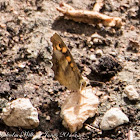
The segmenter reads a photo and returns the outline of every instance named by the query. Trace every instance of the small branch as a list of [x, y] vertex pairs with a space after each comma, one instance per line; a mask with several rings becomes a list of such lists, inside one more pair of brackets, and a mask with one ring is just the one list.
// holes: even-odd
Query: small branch
[[102, 8], [104, 4], [103, 0], [97, 0], [93, 8], [93, 11], [99, 12], [101, 8]]
[[58, 11], [62, 13], [63, 13], [66, 18], [71, 19], [77, 22], [82, 22], [90, 24], [97, 24], [101, 23], [105, 26], [107, 26], [114, 27], [112, 26], [120, 27], [122, 26], [122, 22], [121, 18], [117, 17], [111, 17], [100, 13], [95, 11], [80, 10], [76, 10], [72, 7], [67, 4], [63, 3], [62, 4], [61, 2], [60, 7], [57, 8]]

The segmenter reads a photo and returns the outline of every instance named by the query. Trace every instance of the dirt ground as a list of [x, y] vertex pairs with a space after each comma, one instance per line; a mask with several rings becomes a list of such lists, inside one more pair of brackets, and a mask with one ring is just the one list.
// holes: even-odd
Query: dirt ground
[[[1, 119], [0, 122], [0, 131], [9, 134], [6, 138], [2, 137], [0, 139], [4, 139], [8, 140], [20, 138], [20, 134], [23, 134], [22, 139], [30, 139], [39, 131], [43, 132], [42, 139], [85, 139], [110, 140], [114, 139], [121, 140], [127, 139], [129, 130], [133, 131], [134, 140], [138, 140], [140, 137], [140, 106], [138, 101], [130, 101], [124, 92], [125, 86], [132, 84], [136, 89], [139, 94], [140, 92], [140, 46], [137, 48], [134, 47], [140, 42], [140, 0], [106, 0], [101, 12], [107, 15], [112, 16], [121, 17], [125, 24], [121, 28], [117, 28], [91, 25], [83, 23], [77, 23], [71, 20], [64, 19], [63, 15], [55, 9], [59, 6], [60, 0], [0, 0], [0, 80], [0, 104], [1, 110], [7, 102], [20, 97], [26, 97], [30, 99], [34, 107], [36, 107], [39, 113], [40, 126], [32, 130], [27, 130], [20, 128], [10, 127], [5, 125]], [[68, 130], [62, 125], [62, 120], [60, 117], [61, 106], [66, 98], [71, 93], [67, 89], [59, 84], [59, 82], [53, 80], [54, 74], [51, 68], [52, 66], [51, 60], [52, 50], [52, 45], [49, 38], [56, 32], [60, 35], [69, 48], [82, 74], [90, 80], [94, 80], [106, 83], [105, 84], [89, 83], [97, 90], [101, 91], [103, 94], [99, 95], [100, 102], [96, 116], [87, 120], [82, 129], [74, 134], [70, 134]], [[123, 112], [127, 115], [130, 121], [129, 122], [109, 131], [102, 131], [99, 133], [96, 129], [87, 130], [85, 127], [86, 123], [94, 126], [93, 122], [96, 120], [96, 126], [99, 128], [100, 121], [106, 111], [112, 107], [120, 107]], [[115, 65], [119, 65], [119, 68], [115, 66], [116, 71], [111, 76], [105, 71], [106, 74], [97, 76], [95, 73], [95, 67], [97, 67], [97, 62], [102, 59], [99, 57], [92, 58], [100, 48], [103, 52], [102, 56], [109, 55], [114, 57], [117, 62]], [[92, 10], [95, 1], [91, 0], [65, 0], [65, 2], [77, 9], [83, 9]], [[90, 44], [88, 41], [93, 33], [97, 33], [103, 37], [103, 41], [99, 44]], [[99, 74], [103, 71], [98, 67], [97, 69]]]

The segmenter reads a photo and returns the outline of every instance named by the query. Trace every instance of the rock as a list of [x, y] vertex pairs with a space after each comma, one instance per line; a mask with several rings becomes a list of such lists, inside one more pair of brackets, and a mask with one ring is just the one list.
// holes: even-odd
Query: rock
[[103, 54], [103, 53], [101, 49], [97, 49], [96, 52], [95, 52], [97, 57], [101, 57]]
[[127, 48], [128, 52], [130, 49], [130, 51], [138, 53], [140, 49], [140, 45], [139, 41], [138, 41], [131, 39], [129, 40], [129, 44]]
[[112, 51], [113, 52], [108, 53], [114, 57], [118, 56], [117, 55], [116, 52]]
[[99, 45], [103, 44], [104, 40], [105, 41], [103, 37], [96, 33], [95, 33], [91, 35], [91, 39], [93, 42], [93, 44]]
[[46, 115], [46, 120], [49, 121], [50, 121], [51, 117], [48, 115], [47, 117]]
[[44, 134], [40, 131], [36, 132], [36, 133], [32, 138], [32, 140], [37, 140], [41, 139], [41, 135]]
[[26, 64], [27, 63], [19, 63], [18, 66], [20, 68], [25, 68]]
[[91, 54], [89, 58], [91, 59], [89, 60], [96, 61], [96, 58], [94, 54]]
[[10, 87], [9, 82], [5, 81], [1, 81], [3, 82], [0, 82], [0, 94], [4, 94], [10, 92]]
[[100, 128], [103, 130], [109, 130], [113, 129], [118, 126], [125, 123], [129, 122], [129, 120], [127, 116], [118, 108], [111, 108], [111, 109], [107, 111], [103, 117], [102, 122], [101, 120]]
[[99, 103], [98, 97], [94, 94], [94, 92], [92, 88], [86, 88], [81, 91], [77, 92], [75, 92], [71, 93], [64, 103], [61, 108], [61, 116], [63, 120], [63, 125], [72, 133], [76, 131], [81, 129], [83, 127], [83, 123], [90, 117], [93, 117], [95, 115], [97, 108], [97, 107]]
[[95, 33], [91, 35], [92, 36], [87, 38], [87, 43], [88, 47], [92, 47], [95, 48], [95, 46], [100, 45], [106, 45], [106, 39], [103, 38], [105, 37], [103, 37], [97, 33]]
[[[0, 113], [2, 112], [2, 108], [4, 108], [8, 102], [8, 100], [4, 98], [1, 97], [0, 100]], [[0, 119], [1, 119], [1, 115], [0, 114]]]
[[2, 138], [7, 137], [7, 135], [5, 131], [0, 131], [0, 137]]
[[137, 109], [140, 110], [140, 103], [137, 103], [136, 106]]
[[0, 23], [0, 27], [4, 29], [6, 28], [6, 24], [4, 24]]
[[17, 127], [21, 127], [27, 129], [31, 129], [35, 128], [39, 125], [38, 114], [37, 109], [33, 107], [29, 99], [25, 98], [21, 98], [17, 99], [11, 102], [7, 103], [6, 107], [2, 109], [4, 110], [3, 111], [2, 118], [6, 125], [11, 126]]
[[125, 93], [126, 93], [128, 98], [131, 100], [138, 100], [139, 99], [139, 95], [135, 88], [131, 85], [129, 85], [125, 87]]
[[96, 69], [95, 73], [96, 71], [97, 75], [102, 76], [102, 78], [107, 79], [109, 79], [122, 70], [122, 68], [123, 68], [121, 63], [116, 59], [110, 55], [102, 55], [97, 64], [92, 67], [94, 69]]

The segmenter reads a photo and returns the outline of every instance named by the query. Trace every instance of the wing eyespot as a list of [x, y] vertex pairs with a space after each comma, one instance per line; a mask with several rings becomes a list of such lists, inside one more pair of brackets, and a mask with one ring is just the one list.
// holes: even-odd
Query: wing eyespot
[[57, 46], [57, 50], [61, 51], [62, 48], [61, 47], [59, 43]]

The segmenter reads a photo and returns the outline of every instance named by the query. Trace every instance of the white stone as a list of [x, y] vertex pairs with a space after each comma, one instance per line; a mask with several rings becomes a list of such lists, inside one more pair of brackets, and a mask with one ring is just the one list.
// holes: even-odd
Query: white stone
[[140, 110], [140, 103], [137, 103], [136, 106], [137, 109]]
[[41, 139], [41, 135], [44, 134], [40, 131], [36, 132], [36, 133], [32, 138], [32, 140], [37, 140]]
[[102, 50], [101, 49], [97, 49], [95, 53], [97, 57], [98, 55], [100, 58], [103, 54]]
[[93, 117], [95, 115], [99, 102], [98, 98], [94, 93], [93, 89], [91, 88], [86, 88], [81, 91], [77, 92], [75, 92], [71, 93], [68, 97], [64, 103], [61, 108], [61, 116], [63, 120], [63, 125], [72, 133], [82, 128], [83, 127], [83, 123], [90, 117]]
[[128, 98], [131, 100], [138, 100], [139, 99], [139, 95], [135, 88], [131, 85], [129, 85], [125, 87], [125, 93], [126, 93]]
[[20, 68], [24, 68], [26, 65], [26, 63], [19, 63], [18, 66]]
[[109, 130], [113, 129], [118, 126], [125, 123], [129, 122], [129, 120], [127, 116], [118, 108], [111, 108], [111, 109], [107, 111], [103, 117], [101, 122], [100, 127], [102, 130]]
[[7, 137], [7, 135], [5, 131], [0, 131], [0, 135], [1, 139]]
[[89, 58], [90, 58], [90, 60], [96, 61], [96, 58], [94, 54], [91, 54]]
[[19, 98], [11, 102], [7, 103], [6, 107], [4, 108], [3, 109], [2, 118], [6, 125], [11, 126], [17, 127], [21, 127], [27, 129], [31, 129], [35, 128], [39, 125], [38, 114], [37, 109], [33, 107], [29, 99], [25, 98]]

